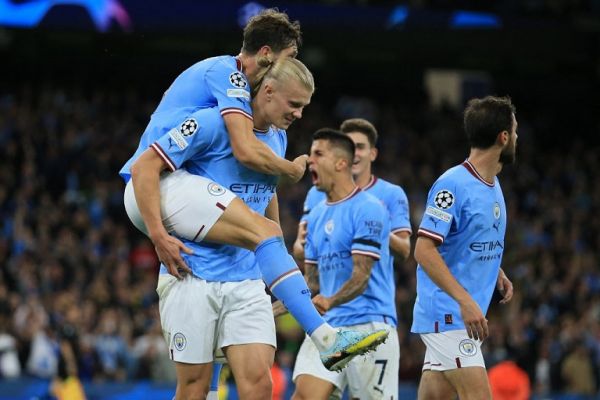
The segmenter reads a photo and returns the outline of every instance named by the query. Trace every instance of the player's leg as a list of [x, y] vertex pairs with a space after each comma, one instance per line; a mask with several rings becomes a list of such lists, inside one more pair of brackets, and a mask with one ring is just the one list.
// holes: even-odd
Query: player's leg
[[276, 336], [270, 296], [266, 295], [264, 283], [260, 280], [245, 280], [247, 281], [223, 283], [222, 294], [224, 300], [219, 323], [217, 329], [217, 347], [223, 351], [234, 376], [240, 399], [270, 399], [272, 394], [272, 383], [270, 369], [273, 364], [276, 345]]
[[[342, 368], [352, 357], [371, 350], [386, 339], [388, 333], [381, 331], [364, 334], [353, 332], [337, 332], [327, 324], [312, 304], [310, 292], [302, 275], [293, 259], [288, 253], [283, 240], [281, 229], [277, 224], [252, 210], [230, 191], [205, 178], [179, 170], [161, 178], [160, 186], [161, 194], [161, 212], [164, 224], [167, 230], [189, 240], [198, 241], [204, 240], [233, 245], [253, 250], [265, 281], [274, 295], [282, 301], [286, 307], [316, 343], [323, 355], [323, 360], [329, 368], [336, 369]], [[144, 224], [138, 209], [131, 183], [128, 183], [125, 193], [125, 204], [128, 215], [136, 227], [145, 232]]]
[[398, 399], [399, 383], [399, 378], [400, 348], [398, 334], [395, 327], [382, 322], [374, 322], [350, 327], [360, 331], [382, 329], [387, 329], [390, 333], [388, 340], [383, 344], [378, 347], [375, 351], [352, 360], [345, 372], [348, 378], [350, 398], [357, 399]]
[[271, 399], [272, 393], [272, 380], [270, 370], [273, 363], [275, 351], [275, 347], [265, 344], [255, 343], [253, 344], [235, 345], [229, 346], [223, 349], [235, 380], [238, 393], [238, 397], [242, 400], [258, 400]]
[[422, 334], [421, 338], [427, 347], [425, 359], [424, 368], [438, 373], [424, 373], [419, 391], [419, 399], [430, 399], [439, 394], [440, 396], [451, 387], [453, 393], [457, 394], [460, 399], [474, 399], [491, 400], [491, 392], [485, 368], [485, 364], [481, 350], [481, 342], [469, 338], [465, 329], [436, 333]]
[[215, 344], [214, 335], [218, 315], [214, 311], [211, 305], [213, 297], [212, 284], [188, 274], [183, 280], [178, 280], [170, 275], [160, 275], [157, 290], [159, 297], [159, 311], [163, 333], [167, 342], [170, 358], [175, 362], [177, 379], [176, 399], [204, 399], [208, 393], [212, 370], [213, 355]]
[[473, 367], [458, 368], [452, 370], [444, 371], [444, 375], [455, 389], [458, 394], [458, 398], [462, 400], [492, 400], [491, 390], [486, 369], [483, 367]]
[[452, 400], [456, 399], [456, 391], [444, 375], [444, 373], [440, 371], [423, 370], [418, 391], [418, 400]]
[[312, 375], [302, 374], [295, 381], [296, 385], [292, 400], [328, 400], [333, 392], [335, 388], [331, 383]]
[[294, 400], [328, 400], [333, 393], [341, 394], [346, 384], [346, 370], [338, 373], [327, 370], [321, 362], [319, 352], [312, 340], [307, 337], [303, 342], [297, 355], [292, 378], [295, 385]]
[[291, 314], [295, 317], [317, 346], [322, 354], [324, 362], [329, 369], [342, 369], [350, 359], [359, 354], [372, 350], [387, 338], [387, 332], [382, 331], [362, 333], [350, 332], [337, 332], [326, 322], [316, 310], [311, 300], [310, 292], [302, 275], [291, 255], [287, 251], [279, 225], [249, 209], [239, 198], [232, 200], [219, 219], [207, 233], [206, 240], [237, 245], [253, 249], [264, 281], [275, 296], [281, 300]]
[[175, 364], [176, 368], [177, 382], [175, 400], [188, 400], [197, 399], [201, 400], [205, 399], [209, 390], [210, 382], [210, 378], [212, 371], [212, 363], [198, 364], [189, 364], [177, 362]]

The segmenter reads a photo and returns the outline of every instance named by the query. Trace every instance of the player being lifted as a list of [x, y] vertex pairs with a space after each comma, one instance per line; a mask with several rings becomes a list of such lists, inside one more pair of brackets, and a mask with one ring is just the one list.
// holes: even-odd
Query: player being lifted
[[[143, 135], [138, 151], [122, 172], [126, 176], [132, 174], [126, 189], [126, 208], [135, 225], [145, 232], [150, 232], [149, 223], [163, 225], [181, 237], [194, 253], [182, 255], [194, 271], [183, 280], [160, 278], [161, 318], [178, 371], [178, 392], [195, 393], [205, 393], [211, 374], [206, 369], [212, 359], [213, 347], [224, 348], [237, 382], [238, 377], [254, 376], [271, 362], [274, 342], [273, 320], [269, 303], [265, 314], [265, 302], [259, 299], [265, 291], [256, 289], [257, 283], [248, 288], [236, 287], [244, 281], [262, 278], [277, 297], [281, 298], [320, 349], [322, 362], [330, 369], [341, 369], [352, 357], [374, 348], [388, 336], [387, 331], [379, 330], [373, 332], [337, 331], [327, 324], [314, 308], [305, 282], [291, 257], [286, 252], [279, 225], [261, 215], [265, 213], [276, 221], [275, 177], [251, 171], [235, 160], [222, 118], [212, 110], [197, 110], [188, 115], [184, 112], [165, 115], [163, 120], [153, 119]], [[312, 75], [300, 61], [282, 57], [268, 71], [253, 102], [258, 136], [280, 155], [285, 152], [284, 131], [295, 119], [301, 117], [303, 108], [309, 103], [314, 87]], [[221, 182], [229, 188], [265, 187], [263, 201], [252, 210], [230, 190], [215, 182]], [[215, 297], [217, 291], [225, 303], [221, 308], [211, 301], [199, 312], [196, 305]], [[250, 379], [242, 392], [249, 398], [257, 394]], [[258, 351], [243, 345], [254, 337], [262, 347]], [[219, 286], [222, 282], [235, 283], [226, 290]], [[247, 327], [249, 322], [256, 329], [253, 337]], [[247, 307], [250, 299], [256, 299], [255, 308]], [[160, 174], [166, 169], [177, 170], [171, 174]], [[228, 246], [198, 243], [203, 240]], [[195, 337], [196, 345], [192, 346], [190, 337]], [[232, 312], [225, 304], [235, 308], [238, 312]], [[217, 326], [206, 324], [207, 319]], [[225, 300], [231, 296], [231, 305]], [[162, 266], [165, 275], [168, 267]], [[183, 333], [184, 327], [190, 336]]]

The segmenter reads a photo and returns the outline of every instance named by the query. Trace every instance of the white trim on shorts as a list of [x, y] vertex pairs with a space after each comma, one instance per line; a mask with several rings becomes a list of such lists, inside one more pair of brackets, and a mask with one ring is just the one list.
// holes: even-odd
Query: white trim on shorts
[[321, 362], [319, 353], [316, 347], [308, 336], [304, 340], [297, 356], [292, 379], [295, 383], [299, 375], [310, 375], [333, 384], [335, 388], [330, 398], [340, 398], [344, 389], [347, 385], [351, 397], [362, 399], [397, 399], [398, 393], [398, 376], [400, 357], [400, 350], [398, 334], [396, 328], [382, 322], [372, 322], [365, 324], [361, 324], [342, 328], [363, 331], [372, 331], [378, 329], [387, 329], [390, 333], [389, 338], [374, 351], [354, 358], [345, 369], [339, 372], [333, 372], [326, 369]]
[[239, 282], [208, 282], [188, 273], [181, 281], [168, 274], [161, 274], [159, 278], [157, 289], [159, 297], [159, 312], [163, 334], [168, 345], [170, 358], [175, 361], [184, 363], [197, 364], [212, 362], [218, 357], [223, 347], [246, 344], [265, 344], [276, 348], [275, 326], [270, 298], [265, 291], [265, 286], [262, 280], [246, 280]]
[[485, 368], [485, 362], [481, 350], [481, 341], [470, 339], [465, 329], [433, 333], [419, 334], [426, 347], [426, 351], [422, 370], [443, 371], [467, 367], [480, 367]]
[[[161, 215], [163, 224], [168, 232], [182, 238], [197, 242], [202, 241], [206, 235], [218, 220], [235, 197], [234, 193], [213, 181], [201, 176], [192, 174], [182, 169], [179, 169], [172, 173], [164, 172], [160, 178]], [[126, 185], [124, 196], [124, 203], [127, 214], [136, 228], [147, 235], [147, 229], [140, 213], [134, 193], [132, 179]]]

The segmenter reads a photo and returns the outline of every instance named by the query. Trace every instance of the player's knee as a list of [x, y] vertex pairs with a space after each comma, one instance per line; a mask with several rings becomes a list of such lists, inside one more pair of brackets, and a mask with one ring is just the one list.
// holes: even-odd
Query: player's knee
[[272, 237], [281, 236], [283, 235], [281, 228], [277, 223], [269, 219], [262, 217], [258, 219], [258, 220], [255, 226], [257, 227], [259, 236], [257, 244], [264, 240], [268, 239]]
[[264, 374], [257, 374], [240, 381], [238, 385], [238, 394], [240, 399], [245, 400], [259, 400], [271, 398], [273, 385], [272, 383], [270, 371]]
[[209, 389], [208, 385], [205, 384], [200, 381], [196, 380], [188, 380], [183, 382], [178, 382], [178, 387], [177, 394], [178, 392], [177, 400], [205, 400], [207, 397]]

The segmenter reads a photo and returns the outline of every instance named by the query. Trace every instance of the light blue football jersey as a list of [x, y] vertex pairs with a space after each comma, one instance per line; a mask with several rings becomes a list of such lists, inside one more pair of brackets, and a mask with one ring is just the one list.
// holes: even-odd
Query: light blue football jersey
[[[412, 232], [410, 221], [409, 205], [407, 195], [401, 187], [378, 177], [372, 176], [368, 184], [362, 190], [367, 192], [380, 200], [384, 205], [390, 216], [390, 224], [392, 233], [404, 231]], [[326, 197], [325, 193], [318, 190], [314, 185], [309, 189], [304, 203], [302, 221], [304, 221], [310, 210], [322, 201], [325, 201]]]
[[[505, 203], [499, 181], [495, 176], [494, 183], [486, 182], [469, 162], [465, 162], [450, 169], [438, 178], [429, 192], [425, 212], [417, 234], [430, 238], [439, 243], [438, 249], [453, 276], [468, 292], [486, 315], [496, 284], [505, 244], [504, 240], [507, 220]], [[422, 267], [417, 265], [417, 299], [414, 307], [412, 332], [419, 333], [440, 332], [465, 328], [460, 312], [458, 303], [432, 281]]]
[[183, 121], [185, 117], [202, 108], [218, 107], [222, 116], [232, 113], [238, 113], [252, 119], [252, 112], [250, 102], [250, 87], [246, 78], [241, 69], [241, 63], [237, 58], [230, 56], [221, 56], [205, 59], [195, 64], [179, 75], [164, 94], [141, 138], [139, 146], [132, 158], [128, 160], [119, 173], [127, 183], [130, 178], [130, 167], [149, 146], [175, 126], [174, 123]]
[[[259, 214], [264, 215], [267, 206], [276, 192], [277, 177], [260, 173], [243, 166], [233, 155], [225, 124], [217, 107], [199, 110], [175, 122], [173, 116], [171, 125], [158, 128], [167, 132], [150, 145], [172, 170], [184, 168], [190, 173], [206, 177], [229, 189], [244, 201], [248, 206]], [[261, 279], [261, 274], [255, 261], [254, 253], [239, 247], [203, 242], [199, 243], [183, 240], [186, 245], [194, 250], [194, 255], [181, 254], [195, 275], [209, 281], [240, 281], [246, 279]], [[257, 138], [269, 146], [278, 155], [284, 158], [287, 145], [286, 132], [272, 127], [267, 132], [255, 131]], [[216, 189], [213, 194], [217, 203], [220, 192]], [[166, 268], [161, 265], [161, 273], [167, 273]]]
[[333, 326], [346, 326], [378, 321], [395, 326], [397, 322], [395, 303], [395, 288], [392, 262], [389, 253], [389, 241], [390, 223], [388, 215], [380, 200], [357, 188], [348, 197], [334, 203], [320, 202], [307, 216], [308, 228], [305, 249], [305, 263], [317, 264], [319, 274], [320, 294], [328, 297], [337, 293], [344, 283], [351, 278], [354, 265], [352, 255], [359, 254], [370, 256], [375, 259], [368, 285], [363, 293], [349, 302], [333, 308], [324, 315], [325, 320]]

